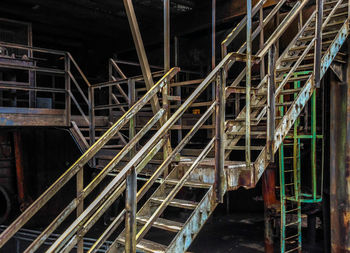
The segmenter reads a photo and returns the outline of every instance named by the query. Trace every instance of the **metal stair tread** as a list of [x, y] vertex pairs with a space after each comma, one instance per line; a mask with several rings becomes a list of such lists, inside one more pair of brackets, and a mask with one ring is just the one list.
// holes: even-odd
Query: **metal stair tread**
[[[142, 250], [148, 253], [162, 253], [166, 251], [167, 247], [167, 246], [151, 241], [149, 240], [143, 239], [138, 243], [137, 243], [136, 247], [138, 250]], [[125, 244], [125, 237], [123, 236], [119, 236], [117, 240], [119, 243], [124, 244]]]
[[[209, 188], [213, 185], [209, 183], [200, 182], [190, 181], [186, 181], [184, 185], [185, 187], [202, 188], [208, 189]], [[176, 185], [181, 180], [175, 179], [166, 179], [164, 182], [167, 184], [172, 185]]]
[[[173, 232], [177, 232], [181, 230], [183, 226], [183, 223], [178, 222], [162, 218], [158, 218], [153, 224], [153, 226], [157, 228], [162, 229]], [[147, 216], [139, 216], [135, 219], [137, 219], [137, 221], [143, 224], [147, 223], [147, 221], [151, 218]]]
[[[179, 199], [172, 199], [169, 204], [169, 206], [177, 207], [185, 209], [191, 209], [191, 210], [196, 208], [198, 204], [198, 202], [191, 201]], [[151, 200], [151, 201], [159, 204], [165, 201], [165, 197], [153, 197], [149, 199]]]

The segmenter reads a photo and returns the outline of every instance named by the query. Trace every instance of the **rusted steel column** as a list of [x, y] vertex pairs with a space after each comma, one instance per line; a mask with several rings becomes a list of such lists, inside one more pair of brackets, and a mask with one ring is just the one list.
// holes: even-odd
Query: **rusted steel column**
[[218, 203], [223, 203], [224, 188], [225, 182], [224, 168], [225, 152], [225, 145], [224, 147], [225, 140], [224, 136], [225, 116], [225, 83], [224, 71], [222, 70], [217, 74], [216, 81], [216, 111], [215, 115], [216, 119], [216, 127], [215, 150], [215, 185], [214, 183], [215, 191], [215, 198]]
[[264, 237], [265, 247], [265, 253], [274, 253], [273, 242], [273, 220], [276, 209], [274, 208], [277, 206], [276, 191], [276, 164], [270, 164], [265, 171], [262, 177], [262, 190], [264, 202], [264, 213], [265, 233]]
[[[149, 91], [154, 84], [151, 71], [148, 60], [139, 28], [133, 5], [131, 0], [123, 0], [130, 27], [134, 42], [139, 60], [146, 87]], [[158, 98], [154, 96], [151, 100], [151, 104], [153, 113], [156, 114], [160, 109]], [[163, 122], [161, 119], [161, 125]]]
[[323, 13], [323, 0], [316, 0], [316, 18], [315, 33], [316, 41], [315, 39], [314, 66], [314, 72], [315, 84], [318, 89], [320, 86], [320, 75], [321, 67], [322, 47], [322, 33]]
[[71, 99], [70, 95], [71, 89], [71, 79], [69, 75], [69, 73], [71, 69], [71, 64], [69, 56], [66, 53], [65, 58], [65, 87], [66, 91], [65, 98], [65, 110], [66, 116], [65, 114], [66, 124], [68, 126], [70, 126], [71, 116]]
[[22, 212], [25, 207], [25, 188], [24, 175], [23, 170], [24, 172], [23, 159], [22, 144], [20, 132], [16, 131], [13, 135], [14, 135], [14, 144], [15, 156], [16, 172], [17, 182], [18, 200], [20, 204], [20, 208]]
[[[246, 76], [246, 109], [245, 132], [245, 148], [246, 164], [247, 168], [250, 168], [251, 160], [251, 152], [250, 148], [251, 142], [250, 135], [251, 131], [250, 126], [251, 108], [250, 103], [251, 97], [251, 84], [252, 52], [252, 2], [251, 0], [247, 0], [247, 28], [246, 35], [247, 37], [246, 41], [247, 47], [247, 53]], [[255, 181], [255, 177], [254, 175], [254, 179]]]
[[275, 73], [276, 51], [276, 46], [274, 45], [270, 48], [268, 56], [268, 76], [269, 74], [268, 83], [268, 93], [267, 98], [268, 102], [267, 121], [267, 159], [270, 161], [274, 161], [274, 146], [275, 124]]
[[331, 82], [330, 105], [330, 202], [331, 224], [331, 249], [333, 253], [344, 252], [350, 252], [350, 103], [349, 68], [350, 64], [348, 59], [348, 83], [340, 83], [336, 81], [336, 77], [332, 74]]
[[[84, 174], [84, 170], [82, 169], [77, 173], [76, 178], [76, 185], [77, 197], [79, 197], [84, 188], [83, 180]], [[78, 205], [76, 211], [76, 216], [78, 217], [83, 213], [84, 209], [84, 200], [82, 199]], [[84, 242], [82, 237], [77, 244], [77, 253], [83, 253], [84, 251]]]
[[216, 60], [215, 62], [216, 56], [216, 0], [212, 0], [212, 25], [211, 42], [211, 61], [212, 69], [214, 69], [216, 65]]

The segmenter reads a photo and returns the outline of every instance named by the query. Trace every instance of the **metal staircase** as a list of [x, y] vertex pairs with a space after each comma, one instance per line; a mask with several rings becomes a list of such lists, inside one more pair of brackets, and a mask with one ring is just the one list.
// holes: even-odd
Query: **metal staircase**
[[[289, 10], [271, 35], [264, 42], [264, 29], [269, 22], [275, 18], [287, 2], [282, 0], [265, 15], [261, 8], [267, 0], [260, 0], [248, 14], [228, 36], [222, 44], [223, 59], [213, 70], [175, 110], [169, 110], [169, 92], [171, 80], [180, 70], [175, 67], [159, 79], [155, 85], [138, 100], [99, 138], [86, 151], [63, 175], [12, 223], [0, 236], [0, 249], [24, 225], [73, 177], [77, 176], [77, 194], [32, 244], [24, 252], [33, 252], [39, 249], [47, 237], [57, 229], [64, 227], [64, 231], [50, 247], [45, 249], [49, 252], [68, 252], [78, 245], [78, 252], [84, 237], [114, 202], [125, 192], [125, 208], [114, 217], [88, 252], [95, 252], [108, 239], [114, 241], [107, 252], [133, 252], [137, 249], [143, 252], [185, 252], [189, 247], [215, 208], [221, 202], [225, 192], [242, 187], [250, 188], [254, 187], [280, 147], [322, 78], [347, 38], [349, 30], [348, 1], [324, 1], [324, 19], [317, 10], [304, 22], [302, 18], [302, 14], [309, 1], [305, 0], [297, 1]], [[81, 177], [84, 165], [97, 158], [99, 152], [124, 127], [133, 122], [138, 112], [160, 93], [161, 109], [139, 130], [131, 133], [127, 142], [117, 154], [106, 164], [92, 181], [84, 184]], [[207, 109], [177, 145], [169, 150], [166, 144], [172, 128], [198, 98], [212, 83], [216, 83], [216, 100], [208, 105]], [[180, 156], [181, 152], [203, 125], [213, 116], [215, 111], [215, 137], [209, 139], [198, 152], [199, 156]], [[280, 56], [277, 41], [287, 33], [294, 22], [299, 22], [297, 34]], [[230, 52], [229, 45], [246, 26], [249, 39], [235, 52]], [[162, 148], [164, 158], [156, 169], [149, 171], [147, 166]], [[103, 181], [109, 179], [94, 200], [88, 200], [87, 196]], [[158, 241], [151, 237], [154, 229], [164, 230], [164, 237]], [[137, 176], [141, 173], [148, 174], [148, 178], [137, 188]], [[253, 65], [260, 66], [260, 77], [251, 79]], [[260, 14], [258, 26], [252, 31], [252, 16]], [[63, 222], [76, 208], [78, 216], [71, 222]], [[252, 52], [252, 40], [259, 38], [259, 50]], [[142, 138], [146, 138], [141, 148], [136, 153], [135, 146]], [[186, 216], [175, 220], [171, 213], [182, 212]], [[247, 66], [241, 69], [232, 65], [239, 62], [245, 62]], [[234, 116], [224, 110], [229, 106], [236, 112]], [[129, 159], [121, 166], [116, 166], [129, 154]], [[113, 170], [116, 176], [110, 178], [105, 176]], [[242, 160], [230, 161], [231, 155]], [[159, 126], [156, 131], [150, 132], [157, 123]], [[297, 87], [291, 86], [295, 81], [299, 81]], [[296, 74], [301, 71], [310, 71], [300, 75]], [[300, 251], [301, 245], [297, 244], [296, 250]], [[231, 106], [227, 101], [234, 101]], [[283, 109], [283, 114], [276, 113]], [[268, 70], [266, 75], [265, 64]]]

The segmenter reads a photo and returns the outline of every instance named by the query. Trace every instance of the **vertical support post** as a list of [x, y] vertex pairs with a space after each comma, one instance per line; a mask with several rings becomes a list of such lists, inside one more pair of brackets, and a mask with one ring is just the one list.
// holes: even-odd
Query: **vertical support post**
[[[84, 188], [84, 182], [83, 184], [84, 174], [84, 168], [81, 168], [78, 172], [76, 176], [76, 194], [79, 199], [79, 197]], [[84, 200], [82, 199], [78, 205], [76, 210], [76, 214], [77, 218], [83, 213], [84, 209]], [[83, 253], [84, 251], [84, 242], [83, 238], [78, 238], [80, 239], [77, 244], [77, 253]]]
[[[162, 105], [163, 107], [166, 111], [163, 116], [163, 122], [166, 122], [170, 116], [170, 107], [168, 97], [170, 89], [169, 81], [167, 80], [165, 80], [165, 84], [162, 89]], [[168, 156], [171, 152], [171, 150], [168, 145], [164, 145], [163, 148], [163, 157], [164, 161], [166, 160]], [[164, 179], [168, 174], [168, 169], [167, 167], [164, 171], [164, 175], [163, 173]], [[168, 139], [170, 139], [170, 131], [167, 131]]]
[[[332, 74], [331, 82], [330, 119], [330, 202], [331, 224], [331, 250], [335, 253], [342, 252], [350, 253], [350, 225], [349, 223], [350, 211], [350, 141], [350, 70], [349, 58], [348, 56], [347, 67], [347, 82], [341, 84], [336, 81], [336, 77]], [[348, 51], [350, 46], [348, 42]]]
[[[28, 78], [30, 87], [35, 87], [36, 83], [36, 72], [34, 71], [29, 71], [28, 74]], [[27, 29], [28, 45], [29, 47], [33, 47], [33, 41], [32, 28], [32, 24], [28, 24]], [[29, 91], [29, 107], [35, 107], [36, 105], [36, 92], [34, 91]], [[29, 49], [28, 51], [28, 55], [29, 59], [32, 59], [34, 55], [33, 54], [33, 50]], [[34, 61], [33, 62], [34, 64]]]
[[[125, 210], [126, 208], [125, 227], [126, 234], [125, 241], [125, 253], [136, 253], [136, 215], [137, 203], [136, 199], [137, 189], [137, 177], [136, 168], [133, 166], [127, 176], [126, 183], [126, 205]], [[135, 102], [135, 81], [129, 78], [128, 83], [129, 98], [130, 108]], [[130, 119], [129, 136], [130, 141], [135, 135], [135, 116]], [[134, 156], [136, 152], [135, 146], [130, 152], [130, 157]]]
[[71, 100], [70, 96], [71, 90], [71, 80], [69, 75], [70, 69], [70, 65], [71, 65], [69, 57], [67, 53], [65, 56], [65, 87], [66, 91], [65, 100], [66, 120], [66, 125], [69, 126], [70, 126], [71, 118]]
[[[177, 36], [176, 35], [174, 39], [175, 55], [175, 66], [179, 67], [179, 40]], [[182, 139], [182, 129], [180, 128], [177, 132], [177, 143], [180, 143]], [[175, 89], [176, 95], [177, 96], [181, 97], [181, 86], [177, 86]], [[181, 127], [182, 127], [182, 120], [180, 117], [177, 124]], [[179, 82], [179, 78], [177, 74], [175, 77], [175, 82]], [[179, 106], [181, 105], [181, 101], [176, 101], [177, 105]]]
[[[108, 104], [111, 105], [112, 105], [112, 98], [113, 86], [109, 86], [108, 89]], [[108, 72], [109, 77], [109, 81], [112, 81], [113, 72], [113, 68], [111, 62], [111, 60], [109, 60]], [[112, 106], [109, 110], [109, 120], [111, 123], [112, 119]]]
[[[216, 0], [212, 0], [212, 9], [211, 22], [212, 26], [211, 33], [211, 64], [212, 70], [215, 68], [216, 64]], [[216, 97], [215, 99], [216, 90], [214, 81], [211, 86], [212, 88], [212, 101], [215, 101]], [[212, 115], [212, 125], [214, 124], [215, 120], [214, 115]], [[211, 135], [213, 136], [215, 135], [215, 131], [213, 128], [212, 131]]]
[[[128, 88], [129, 104], [129, 108], [130, 108], [135, 104], [136, 100], [135, 84], [135, 80], [132, 79], [128, 79]], [[135, 136], [136, 118], [136, 116], [133, 116], [129, 121], [129, 141]], [[136, 146], [134, 146], [134, 147], [130, 152], [130, 160], [136, 153]]]
[[216, 29], [216, 0], [212, 0], [212, 25], [211, 42], [211, 63], [212, 69], [214, 69], [216, 65]]
[[[251, 62], [252, 56], [252, 35], [251, 37], [252, 31], [252, 4], [251, 0], [247, 0], [247, 29], [246, 33], [247, 39], [246, 41], [247, 45], [247, 52], [246, 75], [246, 110], [245, 133], [245, 149], [246, 165], [247, 169], [249, 169], [251, 164], [251, 151], [250, 149], [251, 143], [250, 132], [251, 134], [250, 128], [251, 106], [250, 101], [251, 103], [251, 76], [252, 60]], [[254, 176], [254, 182], [255, 180], [255, 174]]]
[[316, 14], [315, 37], [316, 37], [315, 41], [314, 66], [314, 72], [315, 84], [318, 89], [320, 86], [320, 75], [321, 67], [322, 47], [322, 33], [323, 13], [323, 0], [316, 0]]
[[[90, 124], [89, 128], [90, 146], [91, 146], [94, 144], [95, 140], [95, 115], [94, 104], [95, 106], [94, 99], [94, 87], [90, 86], [88, 92], [89, 102], [90, 100], [89, 109], [89, 120]], [[96, 161], [95, 156], [92, 160], [92, 164], [93, 168], [96, 164]]]
[[170, 0], [165, 0], [163, 1], [164, 5], [164, 68], [165, 72], [169, 71], [170, 69]]
[[275, 73], [276, 51], [276, 46], [274, 45], [269, 49], [268, 58], [268, 91], [267, 98], [268, 102], [267, 121], [267, 160], [274, 162], [274, 146], [275, 124]]
[[217, 202], [222, 203], [223, 201], [225, 178], [224, 172], [225, 150], [225, 135], [224, 131], [225, 123], [225, 97], [224, 93], [225, 89], [225, 80], [224, 71], [222, 70], [216, 75], [216, 111], [215, 115], [216, 119], [216, 126], [215, 149], [215, 185], [214, 183], [215, 191], [215, 198]]
[[273, 225], [272, 227], [273, 219], [273, 213], [277, 203], [276, 194], [276, 180], [275, 182], [276, 174], [276, 165], [272, 163], [267, 168], [264, 173], [262, 177], [262, 190], [264, 202], [264, 215], [265, 231], [264, 235], [265, 239], [265, 253], [274, 253], [273, 240]]
[[[264, 26], [263, 22], [264, 20], [263, 11], [263, 7], [262, 5], [259, 11], [259, 24], [261, 31], [260, 33], [259, 46], [260, 51], [264, 46]], [[264, 58], [262, 58], [260, 64], [260, 77], [262, 80], [265, 76], [265, 62]]]
[[15, 154], [16, 174], [17, 182], [18, 200], [20, 204], [20, 209], [24, 212], [23, 208], [25, 208], [25, 188], [24, 177], [23, 156], [22, 147], [21, 134], [19, 131], [15, 131], [13, 135], [14, 137], [14, 148]]

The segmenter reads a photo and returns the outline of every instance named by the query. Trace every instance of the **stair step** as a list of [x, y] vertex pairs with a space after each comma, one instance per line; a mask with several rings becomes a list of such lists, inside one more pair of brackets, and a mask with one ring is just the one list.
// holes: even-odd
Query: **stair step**
[[[324, 38], [328, 38], [332, 36], [336, 36], [334, 35], [338, 34], [339, 31], [337, 30], [333, 31], [331, 31], [322, 33], [322, 39]], [[299, 38], [298, 41], [310, 41], [316, 36], [312, 35], [309, 35], [311, 36], [304, 36]]]
[[[162, 253], [166, 251], [167, 247], [167, 246], [151, 241], [144, 239], [142, 239], [136, 246], [137, 249], [148, 253]], [[119, 236], [117, 240], [120, 243], [124, 245], [125, 243], [125, 237], [123, 236]]]
[[106, 145], [102, 147], [105, 149], [120, 149], [124, 147], [124, 145]]
[[[306, 49], [307, 45], [302, 45], [304, 46], [298, 46], [290, 48], [289, 51], [297, 51]], [[328, 46], [333, 42], [331, 41], [325, 41], [327, 42], [322, 42], [322, 46]], [[313, 47], [312, 45], [311, 50]]]
[[[266, 131], [251, 131], [250, 134], [252, 136], [257, 136], [266, 135]], [[241, 131], [237, 132], [229, 132], [226, 134], [231, 135], [237, 135], [244, 136], [246, 135], [245, 131]]]
[[293, 89], [289, 89], [283, 90], [279, 93], [285, 95], [294, 94], [299, 92], [303, 89], [301, 88], [297, 88]]
[[[314, 64], [312, 62], [311, 64], [299, 65], [296, 70], [297, 71], [309, 70], [312, 71], [313, 69]], [[289, 72], [291, 68], [289, 67], [281, 67], [277, 69], [276, 68], [276, 72], [281, 73], [285, 72]]]
[[[190, 209], [192, 210], [196, 208], [198, 204], [198, 202], [191, 201], [179, 199], [174, 199], [170, 201], [169, 206], [171, 206], [186, 209]], [[151, 201], [159, 204], [163, 203], [165, 199], [165, 197], [154, 197], [150, 199], [152, 200]]]
[[[212, 185], [212, 184], [200, 182], [188, 181], [186, 181], [184, 185], [185, 187], [200, 188], [207, 189], [211, 187]], [[178, 184], [180, 180], [174, 179], [169, 179], [165, 180], [165, 183], [169, 185], [176, 185]]]
[[[178, 232], [182, 229], [183, 225], [184, 224], [179, 222], [168, 220], [169, 219], [158, 218], [153, 224], [154, 227], [172, 232]], [[137, 217], [137, 221], [145, 225], [150, 218], [151, 217], [143, 216], [139, 216], [141, 217]]]
[[[300, 76], [289, 78], [288, 82], [301, 81], [303, 81], [309, 79], [310, 75], [303, 75], [305, 76]], [[284, 80], [280, 78], [279, 78], [277, 80], [276, 78], [276, 83], [280, 83]]]
[[[260, 151], [266, 146], [251, 146], [250, 149], [252, 150], [256, 150]], [[235, 147], [230, 148], [230, 150], [245, 150], [245, 146], [233, 146]]]
[[[336, 26], [341, 25], [345, 22], [343, 21], [334, 21], [336, 22], [331, 22], [327, 23], [327, 26], [326, 24], [325, 29], [328, 28], [333, 27], [331, 26]], [[305, 31], [306, 32], [314, 31], [315, 29], [315, 27], [309, 27], [311, 28], [306, 28]]]

